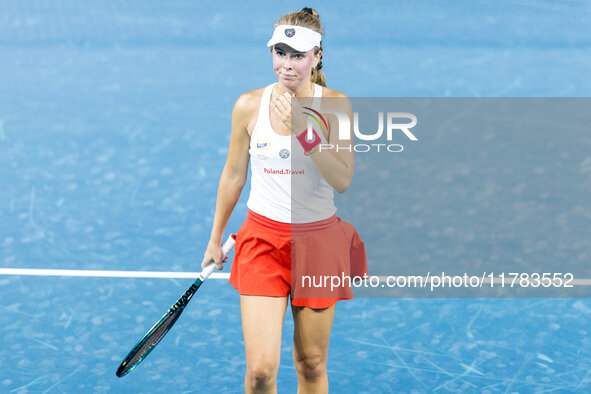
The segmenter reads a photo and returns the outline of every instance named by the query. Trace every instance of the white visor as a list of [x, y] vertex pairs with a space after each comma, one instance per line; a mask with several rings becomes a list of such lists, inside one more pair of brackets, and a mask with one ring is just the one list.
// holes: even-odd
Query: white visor
[[278, 25], [275, 29], [272, 37], [267, 44], [268, 47], [281, 43], [285, 44], [299, 52], [305, 52], [317, 46], [320, 47], [322, 35], [311, 29], [302, 26], [284, 25]]

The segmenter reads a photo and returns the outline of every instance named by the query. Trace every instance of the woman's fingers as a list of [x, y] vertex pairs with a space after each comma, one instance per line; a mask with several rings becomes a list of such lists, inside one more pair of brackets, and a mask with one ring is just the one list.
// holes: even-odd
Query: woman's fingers
[[[286, 127], [290, 128], [294, 128], [298, 130], [305, 128], [305, 117], [303, 117], [303, 112], [301, 107], [297, 99], [293, 96], [286, 92], [281, 95], [276, 99], [275, 103], [274, 110], [279, 116], [282, 121]], [[292, 113], [299, 114], [301, 115], [294, 118], [292, 118]]]
[[283, 124], [289, 128], [291, 123], [291, 107], [285, 96], [283, 94], [276, 99], [274, 110], [280, 118]]
[[279, 110], [283, 112], [287, 111], [291, 112], [291, 104], [289, 95], [286, 93], [284, 93], [277, 98], [276, 102], [276, 106]]
[[[218, 247], [213, 250], [207, 250], [205, 254], [201, 264], [201, 268], [204, 268], [209, 265], [212, 261], [216, 264], [216, 268], [220, 270], [222, 269], [222, 262], [226, 262], [228, 258], [227, 255], [224, 259], [221, 247]], [[216, 260], [216, 256], [219, 261], [218, 263]]]

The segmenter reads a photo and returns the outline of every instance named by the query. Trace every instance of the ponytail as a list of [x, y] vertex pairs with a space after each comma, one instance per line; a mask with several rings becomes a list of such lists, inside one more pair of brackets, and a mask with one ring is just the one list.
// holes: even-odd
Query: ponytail
[[[326, 81], [325, 76], [322, 70], [323, 65], [322, 62], [322, 55], [316, 67], [312, 69], [311, 76], [311, 81], [321, 86], [326, 87]], [[321, 49], [320, 47], [316, 53], [317, 54]]]

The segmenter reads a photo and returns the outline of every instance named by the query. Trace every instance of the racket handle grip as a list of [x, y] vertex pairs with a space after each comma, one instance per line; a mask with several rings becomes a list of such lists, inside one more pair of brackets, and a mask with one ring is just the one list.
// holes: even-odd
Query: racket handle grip
[[[236, 235], [235, 234], [231, 234], [224, 243], [222, 247], [223, 258], [226, 258], [232, 249], [234, 248]], [[204, 280], [211, 275], [211, 273], [216, 269], [216, 265], [213, 261], [203, 269], [201, 273], [202, 280]]]

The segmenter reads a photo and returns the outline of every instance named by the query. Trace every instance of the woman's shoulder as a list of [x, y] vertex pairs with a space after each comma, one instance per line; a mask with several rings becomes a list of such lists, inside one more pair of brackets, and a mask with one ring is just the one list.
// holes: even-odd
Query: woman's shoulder
[[323, 87], [322, 97], [339, 98], [344, 98], [348, 97], [343, 93], [326, 87]]
[[265, 88], [262, 88], [254, 90], [242, 94], [236, 101], [235, 106], [235, 110], [242, 112], [249, 112], [253, 110], [258, 110], [261, 100]]
[[251, 133], [258, 117], [259, 109], [261, 105], [262, 98], [265, 88], [253, 90], [242, 94], [236, 101], [232, 115], [232, 121], [243, 124], [249, 134]]
[[332, 109], [339, 110], [349, 113], [353, 112], [352, 111], [352, 106], [350, 100], [344, 93], [324, 87], [322, 93], [322, 97], [327, 98], [337, 98], [340, 100], [327, 100], [328, 107], [332, 107]]

